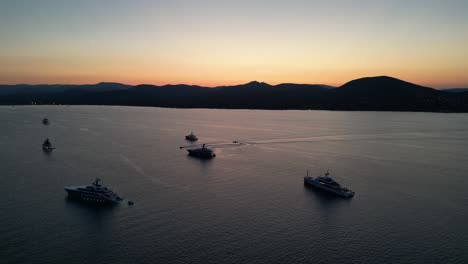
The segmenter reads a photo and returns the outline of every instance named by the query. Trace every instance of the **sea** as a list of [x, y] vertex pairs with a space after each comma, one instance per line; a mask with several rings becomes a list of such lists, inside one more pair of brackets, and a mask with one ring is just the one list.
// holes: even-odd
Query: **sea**
[[[299, 263], [468, 263], [468, 114], [392, 112], [290, 111], [199, 109], [179, 109], [109, 106], [1, 106], [0, 114], [0, 263]], [[63, 186], [91, 184], [97, 177], [125, 200], [116, 206], [100, 206], [69, 200]], [[326, 171], [341, 184], [357, 193], [352, 199], [343, 199], [303, 185], [303, 176], [322, 176]], [[187, 155], [187, 148], [202, 145], [213, 149], [217, 156], [210, 160], [201, 160]], [[48, 137], [56, 148], [51, 154], [43, 153], [40, 145]], [[200, 139], [194, 143], [186, 142], [184, 136], [193, 132]], [[47, 126], [42, 124], [43, 117], [52, 122]]]

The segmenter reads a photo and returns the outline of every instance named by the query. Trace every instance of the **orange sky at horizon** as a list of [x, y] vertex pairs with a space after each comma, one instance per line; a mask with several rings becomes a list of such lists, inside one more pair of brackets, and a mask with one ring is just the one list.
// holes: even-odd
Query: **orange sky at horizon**
[[357, 78], [386, 75], [424, 86], [436, 88], [468, 88], [468, 15], [468, 1], [454, 1], [442, 2], [433, 0], [421, 1], [338, 1], [324, 2], [295, 0], [291, 2], [256, 0], [222, 1], [148, 1], [144, 0], [133, 2], [121, 0], [105, 1], [50, 1], [0, 2], [0, 84], [92, 84], [102, 82], [118, 82], [128, 84], [185, 84], [211, 87], [242, 84], [255, 80], [272, 84], [291, 83], [321, 84], [338, 86]]
[[420, 85], [435, 88], [463, 88], [468, 87], [468, 79], [466, 74], [458, 72], [449, 72], [442, 74], [435, 72], [411, 72], [407, 70], [400, 71], [360, 70], [344, 70], [338, 73], [325, 69], [318, 69], [307, 71], [302, 70], [294, 71], [276, 71], [267, 69], [257, 70], [247, 67], [243, 69], [236, 69], [236, 75], [230, 68], [226, 77], [220, 68], [216, 71], [198, 71], [188, 68], [173, 72], [155, 69], [123, 69], [124, 75], [117, 70], [103, 68], [91, 71], [80, 72], [76, 69], [71, 70], [52, 70], [52, 72], [44, 71], [30, 66], [22, 68], [29, 70], [18, 74], [13, 72], [9, 73], [0, 72], [0, 84], [93, 84], [101, 82], [114, 82], [132, 85], [145, 84], [161, 85], [172, 84], [184, 84], [211, 87], [243, 84], [252, 81], [265, 82], [272, 85], [283, 83], [321, 84], [339, 87], [349, 81], [359, 78], [377, 76], [389, 76]]

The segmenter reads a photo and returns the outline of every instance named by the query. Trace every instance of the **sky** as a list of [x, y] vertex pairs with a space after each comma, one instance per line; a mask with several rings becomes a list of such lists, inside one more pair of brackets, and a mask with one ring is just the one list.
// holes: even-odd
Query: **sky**
[[182, 1], [178, 0], [97, 0], [0, 0], [0, 84], [28, 83], [33, 84], [75, 84], [96, 83], [104, 81], [132, 84], [195, 84], [209, 86], [240, 84], [255, 80], [272, 84], [285, 83], [301, 83], [339, 85], [359, 77], [387, 75], [426, 86], [438, 88], [468, 87], [468, 0], [360, 1], [334, 1], [295, 0], [281, 1], [239, 0], [235, 1], [213, 0]]

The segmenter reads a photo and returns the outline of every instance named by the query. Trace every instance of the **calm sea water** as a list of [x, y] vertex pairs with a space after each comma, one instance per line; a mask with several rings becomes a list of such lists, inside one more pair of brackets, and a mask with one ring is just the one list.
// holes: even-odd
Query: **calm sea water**
[[[0, 107], [0, 191], [2, 199], [0, 207], [0, 263], [468, 263], [468, 114], [369, 112], [295, 111], [209, 110], [85, 106]], [[125, 203], [109, 208], [94, 207], [67, 200], [63, 186], [91, 183], [96, 176], [123, 197], [136, 202], [132, 207]], [[356, 192], [356, 196], [350, 200], [339, 199], [303, 186], [303, 177], [308, 169], [313, 176], [329, 170], [338, 181]], [[210, 143], [218, 156], [213, 160], [203, 161], [190, 157], [179, 146], [187, 145], [183, 137], [192, 130], [200, 137], [200, 143]], [[57, 148], [50, 156], [41, 151], [41, 142], [48, 136]], [[53, 122], [48, 127], [41, 125], [41, 119], [46, 116]], [[243, 145], [231, 144], [236, 139]]]

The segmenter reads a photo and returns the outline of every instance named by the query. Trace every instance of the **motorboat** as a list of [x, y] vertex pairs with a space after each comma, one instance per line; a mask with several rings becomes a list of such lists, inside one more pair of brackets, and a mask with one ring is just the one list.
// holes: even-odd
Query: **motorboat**
[[217, 155], [210, 149], [205, 147], [205, 144], [203, 144], [201, 148], [188, 148], [187, 150], [189, 154], [190, 155], [196, 157], [209, 159], [214, 157]]

